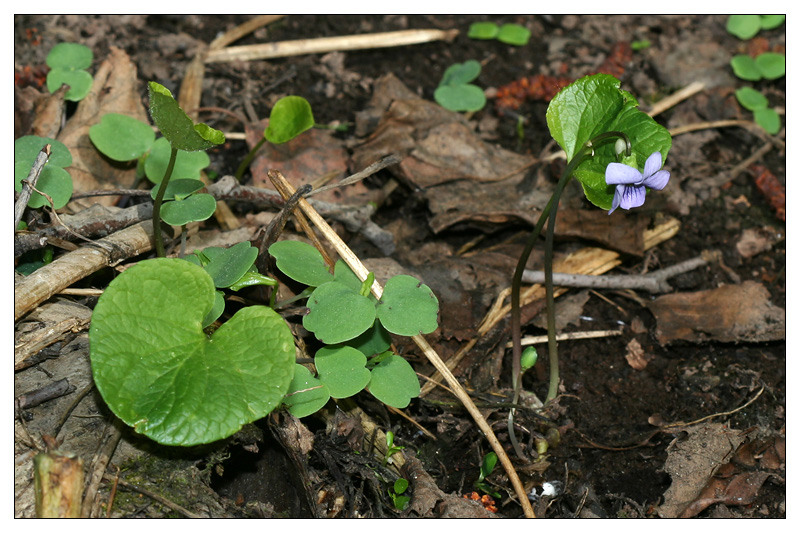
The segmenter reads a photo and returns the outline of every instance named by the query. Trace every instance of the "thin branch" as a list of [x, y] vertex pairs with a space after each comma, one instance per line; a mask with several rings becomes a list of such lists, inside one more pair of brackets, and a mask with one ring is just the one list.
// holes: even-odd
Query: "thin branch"
[[[669, 292], [673, 290], [667, 280], [668, 279], [706, 265], [719, 257], [718, 252], [709, 252], [666, 268], [655, 271], [645, 275], [586, 275], [566, 273], [553, 273], [553, 283], [558, 286], [565, 287], [616, 289], [631, 289], [648, 291], [655, 294]], [[523, 273], [523, 281], [530, 284], [543, 283], [544, 279], [544, 272], [525, 269]]]
[[16, 232], [23, 215], [26, 207], [42, 171], [51, 154], [51, 145], [46, 143], [37, 156], [27, 178], [23, 182], [23, 187], [14, 207], [14, 231]]

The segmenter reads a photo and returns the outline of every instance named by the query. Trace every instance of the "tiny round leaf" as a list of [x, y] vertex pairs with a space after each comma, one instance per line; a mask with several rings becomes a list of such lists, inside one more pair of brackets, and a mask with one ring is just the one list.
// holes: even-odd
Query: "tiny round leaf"
[[176, 200], [164, 203], [161, 209], [161, 219], [169, 225], [180, 226], [193, 222], [206, 220], [212, 216], [216, 209], [216, 201], [214, 197], [208, 194], [195, 194], [183, 200]]
[[499, 29], [498, 25], [492, 22], [477, 22], [470, 25], [468, 33], [468, 37], [473, 39], [486, 40], [493, 39], [497, 36]]
[[466, 111], [477, 111], [483, 108], [486, 103], [486, 98], [483, 90], [476, 86], [471, 84], [463, 84], [461, 85], [441, 85], [434, 91], [434, 98], [438, 104], [446, 109], [457, 112]]
[[84, 45], [76, 43], [59, 43], [51, 49], [46, 59], [46, 64], [52, 69], [58, 68], [71, 69], [86, 69], [91, 66], [93, 59], [93, 53], [91, 49]]
[[768, 100], [762, 93], [750, 87], [745, 86], [735, 91], [736, 98], [743, 107], [751, 111], [767, 108], [768, 104]]
[[528, 43], [531, 35], [531, 30], [517, 24], [505, 24], [500, 27], [497, 36], [498, 40], [506, 44], [517, 46], [522, 46]]
[[781, 119], [777, 112], [774, 109], [769, 108], [765, 109], [761, 109], [754, 111], [754, 121], [758, 124], [769, 134], [774, 135], [779, 132], [781, 125]]
[[28, 135], [16, 139], [14, 143], [14, 161], [27, 163], [30, 170], [36, 158], [43, 147], [47, 144], [51, 144], [51, 153], [46, 166], [56, 166], [64, 168], [71, 166], [73, 161], [68, 148], [61, 142], [52, 138], [46, 138], [33, 135]]
[[289, 387], [289, 391], [283, 401], [288, 407], [290, 413], [299, 418], [311, 415], [324, 407], [330, 398], [327, 386], [318, 379], [312, 375], [308, 369], [296, 363], [294, 377]]
[[155, 141], [155, 133], [150, 126], [130, 116], [114, 113], [110, 113], [103, 116], [98, 124], [93, 125], [89, 131], [89, 137], [98, 150], [108, 157], [116, 161], [130, 161], [138, 158], [149, 150]]
[[481, 69], [481, 64], [475, 60], [468, 60], [463, 63], [457, 63], [452, 65], [445, 70], [439, 85], [461, 85], [466, 84], [474, 80], [480, 75]]
[[726, 26], [728, 32], [742, 40], [747, 40], [755, 36], [761, 30], [761, 21], [758, 15], [731, 15], [728, 19]]
[[[53, 208], [59, 209], [65, 206], [71, 197], [73, 192], [73, 183], [70, 174], [62, 168], [55, 166], [46, 165], [40, 175], [35, 188], [50, 196], [53, 202]], [[26, 179], [32, 166], [25, 163], [16, 162], [14, 166], [15, 188], [18, 192], [22, 190], [22, 180]], [[27, 205], [32, 208], [38, 208], [50, 204], [46, 198], [37, 192], [33, 191]]]
[[753, 58], [748, 55], [740, 54], [735, 56], [731, 59], [730, 63], [735, 75], [741, 79], [752, 81], [757, 81], [762, 78], [762, 74]]
[[274, 144], [281, 144], [290, 141], [315, 125], [311, 107], [307, 100], [298, 96], [287, 96], [277, 101], [270, 114], [269, 124], [264, 133], [266, 140]]
[[361, 391], [370, 382], [371, 374], [366, 368], [367, 359], [363, 353], [349, 346], [326, 346], [317, 351], [314, 361], [317, 369], [319, 379], [326, 384], [331, 397], [337, 399], [350, 397]]
[[69, 85], [70, 89], [64, 95], [65, 100], [72, 101], [79, 101], [86, 97], [91, 89], [93, 81], [91, 74], [84, 70], [74, 70], [59, 68], [54, 68], [48, 72], [46, 79], [48, 89], [51, 93], [55, 93], [64, 84]]
[[289, 277], [308, 286], [317, 287], [334, 279], [327, 266], [321, 254], [314, 246], [300, 241], [285, 240], [276, 242], [270, 246], [268, 251], [276, 260], [277, 267]]
[[438, 300], [431, 289], [413, 277], [406, 275], [397, 275], [388, 280], [384, 288], [383, 294], [377, 308], [377, 315], [382, 325], [390, 332], [398, 335], [411, 336], [433, 332], [438, 326], [437, 320], [439, 305]]
[[765, 52], [755, 58], [755, 62], [756, 66], [764, 78], [771, 80], [779, 78], [785, 75], [786, 69], [786, 59], [784, 54], [769, 52]]
[[420, 392], [419, 379], [411, 366], [403, 357], [396, 355], [391, 355], [379, 363], [372, 371], [372, 376], [367, 388], [372, 395], [385, 404], [400, 409], [407, 407], [411, 399], [419, 396]]
[[[208, 154], [202, 151], [189, 152], [182, 150], [178, 151], [171, 179], [199, 179], [202, 171], [211, 164]], [[160, 184], [163, 179], [167, 169], [171, 152], [171, 147], [168, 140], [162, 137], [156, 140], [152, 145], [144, 166], [147, 178], [155, 184]]]
[[374, 303], [346, 285], [335, 281], [331, 281], [318, 286], [310, 296], [307, 303], [308, 313], [303, 318], [303, 326], [309, 331], [313, 332], [319, 340], [327, 344], [337, 344], [353, 339], [368, 329], [374, 323], [376, 311]]

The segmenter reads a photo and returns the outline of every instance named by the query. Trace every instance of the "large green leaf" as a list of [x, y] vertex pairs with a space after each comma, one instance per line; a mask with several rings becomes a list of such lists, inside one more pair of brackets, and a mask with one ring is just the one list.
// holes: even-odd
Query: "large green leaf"
[[164, 137], [168, 140], [171, 146], [180, 150], [189, 151], [205, 150], [226, 141], [223, 133], [204, 124], [195, 125], [191, 119], [180, 107], [168, 89], [155, 82], [149, 82], [150, 112], [152, 118]]
[[281, 403], [293, 377], [295, 352], [292, 334], [282, 318], [268, 307], [253, 306], [240, 310], [209, 337], [203, 331], [202, 322], [214, 303], [215, 291], [212, 279], [202, 268], [181, 259], [159, 258], [142, 262], [125, 271], [109, 285], [94, 310], [90, 332], [91, 363], [96, 386], [111, 410], [123, 421], [139, 432], [163, 444], [187, 446], [217, 441], [234, 433], [244, 425], [263, 417]]

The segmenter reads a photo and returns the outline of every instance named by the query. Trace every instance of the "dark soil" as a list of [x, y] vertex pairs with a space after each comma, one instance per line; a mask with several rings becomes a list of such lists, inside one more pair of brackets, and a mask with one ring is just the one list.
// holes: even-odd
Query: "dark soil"
[[[520, 418], [522, 441], [530, 451], [536, 436], [558, 427], [562, 439], [533, 467], [518, 461], [520, 476], [530, 489], [555, 480], [563, 484], [563, 493], [536, 506], [541, 516], [656, 517], [673, 479], [664, 467], [671, 450], [686, 434], [683, 426], [659, 430], [658, 421], [692, 423], [708, 416], [734, 430], [752, 430], [764, 443], [785, 439], [786, 341], [755, 342], [677, 341], [662, 346], [656, 336], [657, 320], [646, 306], [653, 296], [627, 291], [600, 291], [590, 296], [569, 332], [624, 327], [620, 336], [560, 343], [562, 390], [556, 406], [542, 412], [549, 422], [530, 415]], [[539, 74], [577, 78], [597, 71], [618, 41], [650, 40], [651, 47], [634, 54], [619, 77], [624, 88], [637, 96], [644, 108], [695, 80], [706, 82], [706, 90], [656, 117], [667, 128], [703, 121], [752, 118], [736, 101], [732, 92], [746, 83], [733, 77], [727, 62], [733, 54], [748, 52], [748, 44], [726, 33], [724, 16], [650, 17], [502, 16], [490, 20], [523, 24], [533, 32], [530, 44], [520, 48], [465, 37], [470, 23], [491, 18], [482, 16], [290, 16], [241, 39], [235, 45], [421, 28], [460, 29], [455, 41], [346, 52], [343, 66], [353, 77], [325, 77], [319, 54], [245, 63], [215, 63], [206, 66], [202, 104], [264, 119], [279, 96], [297, 94], [310, 101], [317, 123], [352, 123], [370, 100], [375, 80], [391, 72], [419, 97], [430, 100], [446, 67], [473, 58], [485, 64], [477, 82], [483, 88], [500, 88], [520, 78]], [[769, 141], [774, 147], [756, 162], [785, 184], [785, 129], [773, 138], [750, 128], [727, 127], [676, 136], [667, 166], [674, 178], [665, 192], [649, 196], [643, 214], [665, 213], [681, 221], [678, 234], [642, 257], [626, 256], [617, 272], [639, 273], [690, 259], [704, 250], [720, 250], [723, 260], [670, 280], [677, 292], [701, 291], [750, 280], [762, 283], [774, 305], [786, 309], [785, 239], [754, 257], [742, 257], [736, 246], [745, 230], [767, 228], [785, 236], [785, 225], [756, 184], [753, 166], [735, 174], [730, 171]], [[277, 439], [267, 435], [257, 456], [234, 443], [223, 453], [192, 455], [198, 467], [216, 471], [205, 479], [241, 516], [310, 516], [319, 496], [332, 516], [404, 516], [393, 509], [370, 461], [353, 453], [352, 442], [314, 419], [303, 420], [316, 438], [305, 469], [310, 486], [296, 480], [281, 484], [266, 482], [270, 469], [291, 472], [297, 469]], [[147, 81], [155, 80], [176, 92], [197, 46], [251, 18], [246, 16], [15, 16], [15, 69], [42, 66], [48, 49], [60, 41], [83, 42], [93, 48], [96, 63], [114, 46], [124, 49], [138, 66], [143, 98]], [[438, 437], [435, 441], [364, 394], [355, 400], [384, 429], [392, 429], [407, 455], [417, 455], [442, 492], [470, 494], [483, 455], [491, 450], [467, 414], [445, 394], [414, 400], [405, 414]], [[392, 257], [399, 263], [419, 268], [403, 253], [435, 243], [454, 250], [483, 233], [487, 238], [477, 246], [478, 253], [508, 238], [514, 251], [521, 250], [523, 224], [456, 225], [436, 235], [426, 226], [429, 213], [424, 195], [402, 183], [373, 219], [384, 228], [398, 219], [407, 220], [415, 232]], [[541, 157], [551, 142], [545, 121], [546, 101], [527, 99], [514, 113], [527, 118], [521, 138], [515, 117], [498, 108], [491, 98], [486, 108], [469, 117], [474, 124], [496, 119], [491, 141], [511, 151]], [[510, 352], [488, 347], [486, 354], [472, 353], [455, 373], [478, 399], [507, 398], [510, 387]], [[713, 503], [699, 517], [785, 517], [785, 465], [780, 465], [746, 504]], [[248, 148], [240, 141], [211, 152], [213, 172], [232, 175]], [[522, 512], [500, 467], [488, 480], [504, 496], [496, 501], [500, 517], [520, 517]], [[784, 78], [750, 84], [767, 95], [771, 106], [785, 107]], [[547, 391], [547, 364], [525, 376], [524, 387], [543, 399]], [[645, 369], [636, 370], [625, 360], [629, 344], [634, 338], [651, 358]], [[487, 409], [484, 413], [504, 444], [508, 444], [504, 409]], [[242, 131], [242, 123], [212, 111], [201, 118], [224, 131]], [[530, 169], [530, 177], [554, 183], [561, 166], [541, 163]], [[381, 256], [375, 246], [345, 232], [346, 241], [364, 258]], [[785, 47], [785, 26], [760, 34], [771, 51]], [[316, 491], [323, 486], [336, 486], [346, 502], [337, 505]], [[412, 345], [407, 356], [419, 373], [431, 374]], [[370, 187], [380, 186], [392, 176], [385, 171], [370, 179]], [[462, 343], [440, 339], [451, 355]], [[528, 323], [523, 333], [541, 335], [544, 331]], [[565, 251], [586, 243], [566, 241], [559, 244]], [[490, 303], [504, 287], [491, 286]], [[738, 411], [763, 387], [765, 391], [747, 407]], [[239, 204], [234, 211], [243, 216], [251, 208]], [[352, 129], [335, 135], [352, 141]], [[270, 424], [258, 424], [269, 435]]]

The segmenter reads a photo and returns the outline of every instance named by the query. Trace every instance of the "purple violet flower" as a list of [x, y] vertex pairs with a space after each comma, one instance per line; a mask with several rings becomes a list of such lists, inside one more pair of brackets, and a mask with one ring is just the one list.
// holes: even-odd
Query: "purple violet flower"
[[621, 163], [610, 163], [606, 169], [605, 178], [607, 185], [616, 185], [609, 216], [618, 206], [626, 210], [643, 205], [645, 198], [645, 187], [661, 191], [668, 183], [670, 176], [669, 172], [661, 169], [662, 157], [660, 152], [653, 152], [646, 161], [643, 173], [632, 167]]

